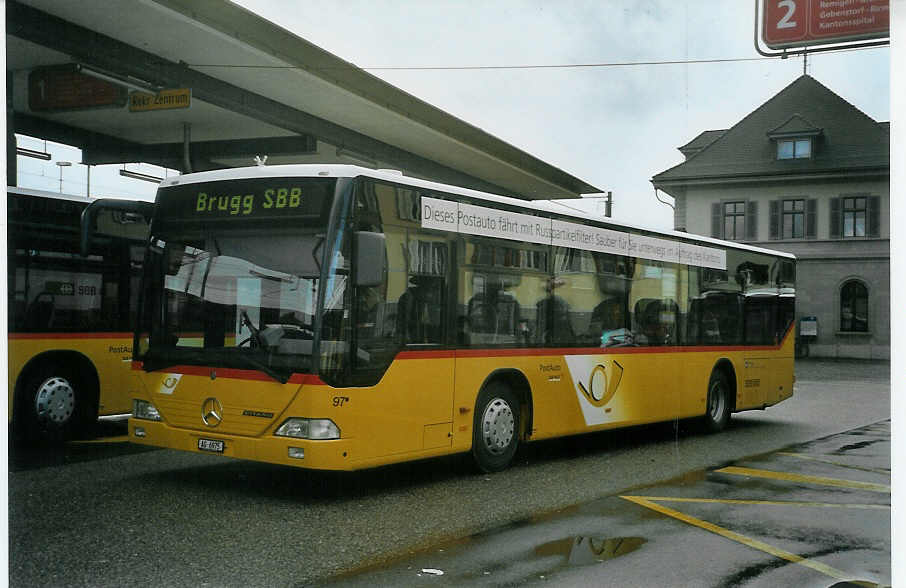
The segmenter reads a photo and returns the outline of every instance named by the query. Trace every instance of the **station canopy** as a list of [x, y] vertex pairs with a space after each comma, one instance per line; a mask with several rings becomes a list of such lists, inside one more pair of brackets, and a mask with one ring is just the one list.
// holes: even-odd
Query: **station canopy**
[[267, 163], [352, 163], [369, 167], [397, 169], [408, 175], [529, 199], [569, 198], [601, 190], [405, 92], [243, 8], [224, 0], [81, 0], [72, 3], [55, 0], [6, 1], [7, 91], [14, 107], [7, 114], [8, 131], [80, 147], [85, 165], [146, 162], [186, 172], [254, 164], [254, 156], [268, 155]]

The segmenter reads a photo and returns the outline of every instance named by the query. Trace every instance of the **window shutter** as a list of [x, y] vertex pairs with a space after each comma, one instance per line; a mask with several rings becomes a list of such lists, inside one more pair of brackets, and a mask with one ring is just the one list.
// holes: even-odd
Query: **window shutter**
[[758, 239], [757, 222], [757, 201], [748, 201], [745, 206], [746, 216], [746, 239], [750, 241], [754, 241]]
[[867, 236], [869, 237], [876, 238], [880, 237], [880, 215], [881, 211], [880, 200], [880, 196], [872, 196], [867, 199], [868, 208], [867, 215], [868, 219]]
[[830, 238], [835, 239], [840, 239], [842, 234], [841, 221], [841, 199], [839, 197], [830, 199], [830, 223], [829, 228], [830, 234]]
[[769, 239], [773, 240], [777, 240], [781, 238], [780, 233], [780, 201], [774, 200], [769, 202]]
[[721, 203], [712, 203], [711, 212], [711, 236], [715, 238], [722, 238], [722, 230]]
[[808, 199], [806, 202], [805, 229], [805, 234], [806, 238], [813, 239], [817, 237], [817, 199]]

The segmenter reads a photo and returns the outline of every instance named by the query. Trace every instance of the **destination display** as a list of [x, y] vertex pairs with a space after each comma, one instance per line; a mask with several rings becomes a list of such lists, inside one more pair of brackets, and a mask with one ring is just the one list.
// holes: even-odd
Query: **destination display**
[[165, 187], [160, 190], [159, 203], [161, 216], [186, 220], [274, 219], [278, 218], [309, 219], [325, 219], [333, 197], [334, 180], [324, 180], [308, 178], [265, 178], [261, 179], [189, 184], [182, 186]]
[[422, 197], [421, 202], [421, 226], [425, 228], [541, 244], [551, 245], [688, 265], [726, 270], [726, 252], [720, 249], [590, 226], [467, 204]]
[[72, 64], [37, 67], [28, 75], [28, 105], [31, 112], [57, 112], [107, 108], [121, 108], [127, 102], [127, 90], [122, 86], [82, 73]]

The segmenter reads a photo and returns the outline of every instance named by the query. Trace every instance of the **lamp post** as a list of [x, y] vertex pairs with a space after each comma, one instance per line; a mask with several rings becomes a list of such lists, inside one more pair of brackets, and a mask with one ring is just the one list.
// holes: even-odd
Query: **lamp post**
[[62, 194], [63, 182], [63, 167], [67, 167], [72, 165], [72, 163], [68, 161], [56, 161], [56, 165], [58, 166], [60, 171], [59, 178], [59, 190]]

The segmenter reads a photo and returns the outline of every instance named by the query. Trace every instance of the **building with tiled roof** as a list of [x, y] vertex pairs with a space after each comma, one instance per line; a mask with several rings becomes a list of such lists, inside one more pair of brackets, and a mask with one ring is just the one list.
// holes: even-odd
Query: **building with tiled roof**
[[[797, 274], [797, 313], [804, 337], [800, 350], [817, 357], [889, 358], [890, 326], [889, 123], [876, 121], [808, 75], [802, 76], [727, 130], [706, 130], [679, 149], [686, 158], [683, 162], [652, 177], [653, 185], [675, 198], [674, 226], [677, 230], [743, 242], [794, 253], [799, 259]], [[816, 325], [817, 335], [806, 334]]]

